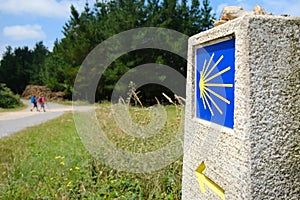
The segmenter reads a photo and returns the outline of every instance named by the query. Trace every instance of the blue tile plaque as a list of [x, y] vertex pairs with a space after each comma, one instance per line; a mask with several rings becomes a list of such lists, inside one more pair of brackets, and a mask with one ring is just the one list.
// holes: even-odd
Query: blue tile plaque
[[234, 124], [234, 79], [235, 65], [234, 67], [235, 59], [235, 39], [231, 39], [219, 43], [203, 47], [196, 49], [196, 70], [195, 75], [196, 81], [195, 85], [196, 89], [196, 117], [227, 127], [233, 128]]

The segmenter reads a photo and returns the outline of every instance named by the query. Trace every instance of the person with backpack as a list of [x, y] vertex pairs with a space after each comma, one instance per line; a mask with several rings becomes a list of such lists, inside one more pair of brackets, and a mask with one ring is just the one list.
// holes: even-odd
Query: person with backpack
[[39, 98], [39, 103], [41, 106], [41, 110], [42, 108], [44, 112], [46, 112], [45, 107], [45, 99], [43, 95], [40, 97]]
[[35, 107], [38, 112], [39, 110], [37, 105], [36, 96], [34, 95], [30, 97], [30, 99], [33, 105], [32, 109], [29, 110], [32, 111], [33, 111]]

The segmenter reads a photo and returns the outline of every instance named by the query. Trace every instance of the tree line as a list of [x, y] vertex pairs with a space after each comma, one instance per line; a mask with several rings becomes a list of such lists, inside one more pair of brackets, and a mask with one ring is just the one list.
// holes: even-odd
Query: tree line
[[[160, 27], [175, 30], [189, 36], [190, 36], [213, 27], [214, 14], [208, 0], [194, 0], [190, 1], [184, 0], [113, 0], [111, 1], [98, 1], [92, 6], [87, 4], [82, 12], [78, 12], [74, 6], [70, 6], [70, 18], [62, 28], [63, 38], [55, 41], [53, 50], [50, 52], [43, 44], [43, 42], [38, 42], [32, 50], [27, 47], [21, 47], [14, 49], [7, 47], [0, 64], [0, 83], [4, 83], [16, 93], [21, 94], [27, 84], [47, 85], [52, 91], [64, 91], [67, 98], [71, 98], [75, 78], [82, 63], [91, 50], [108, 38], [124, 31], [136, 28], [145, 27]], [[161, 50], [149, 49], [144, 49], [125, 54], [113, 62], [106, 71], [99, 82], [97, 90], [97, 100], [109, 100], [115, 84], [122, 75], [134, 67], [144, 63], [161, 63], [172, 67], [184, 75], [186, 75], [186, 60], [167, 52]], [[146, 97], [151, 90], [151, 96], [159, 96], [161, 92], [166, 91], [168, 89], [153, 85], [139, 89]]]

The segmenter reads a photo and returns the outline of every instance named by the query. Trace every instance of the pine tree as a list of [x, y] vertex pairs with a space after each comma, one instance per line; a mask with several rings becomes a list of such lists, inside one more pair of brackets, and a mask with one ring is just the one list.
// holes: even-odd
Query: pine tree
[[[76, 75], [84, 59], [95, 46], [110, 37], [127, 30], [142, 27], [162, 27], [176, 30], [190, 36], [212, 27], [213, 14], [208, 0], [203, 0], [203, 5], [201, 6], [199, 0], [192, 0], [191, 5], [185, 0], [115, 0], [113, 1], [97, 1], [91, 9], [87, 3], [84, 10], [80, 13], [71, 5], [71, 11], [70, 18], [63, 28], [64, 38], [56, 42], [53, 51], [48, 57], [45, 67], [45, 75], [47, 80], [47, 84], [51, 85], [51, 89], [60, 90], [64, 90], [70, 94], [73, 86]], [[186, 61], [178, 56], [162, 50], [148, 49], [144, 49], [128, 53], [115, 60], [104, 73], [99, 83], [98, 90], [98, 98], [109, 99], [115, 84], [122, 75], [132, 68], [145, 63], [158, 63], [165, 64], [172, 67], [185, 75], [186, 73]], [[153, 91], [155, 87], [158, 92], [157, 86], [144, 91], [146, 96], [148, 96], [147, 91]], [[174, 42], [166, 40], [166, 44], [172, 47]], [[129, 41], [135, 38], [126, 38]], [[123, 41], [119, 41], [121, 46]], [[117, 47], [107, 47], [112, 49]]]
[[208, 30], [209, 29], [213, 27], [213, 25], [215, 18], [215, 14], [211, 14], [212, 10], [212, 8], [209, 3], [209, 0], [203, 0], [203, 6], [202, 6], [200, 11], [201, 13], [201, 21], [200, 25], [201, 29], [200, 31]]

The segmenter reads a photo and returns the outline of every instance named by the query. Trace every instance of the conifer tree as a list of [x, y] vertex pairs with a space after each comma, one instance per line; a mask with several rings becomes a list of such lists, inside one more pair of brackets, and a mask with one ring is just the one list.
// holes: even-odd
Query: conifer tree
[[[93, 5], [86, 4], [83, 11], [79, 12], [74, 6], [70, 6], [70, 18], [62, 28], [64, 36], [61, 40], [56, 40], [52, 51], [50, 52], [44, 47], [42, 43], [37, 43], [33, 50], [26, 48], [18, 48], [14, 50], [8, 48], [1, 61], [0, 66], [0, 82], [4, 82], [16, 92], [20, 92], [28, 83], [41, 84], [45, 84], [55, 91], [64, 91], [70, 98], [73, 90], [74, 81], [82, 63], [86, 57], [96, 46], [110, 37], [127, 30], [143, 27], [162, 27], [175, 30], [190, 36], [212, 27], [213, 23], [214, 15], [208, 0], [191, 0], [191, 2], [186, 0], [116, 0], [110, 1], [98, 1]], [[98, 95], [98, 99], [109, 99], [114, 85], [122, 75], [130, 69], [142, 64], [149, 63], [158, 63], [167, 65], [175, 69], [184, 75], [186, 74], [186, 61], [178, 56], [162, 50], [152, 49], [142, 49], [125, 54], [113, 62], [106, 71], [99, 82]], [[162, 92], [157, 87], [151, 87], [143, 90], [145, 96], [149, 96], [147, 91], [157, 91]], [[166, 45], [173, 46], [172, 41], [166, 41]]]

